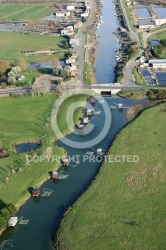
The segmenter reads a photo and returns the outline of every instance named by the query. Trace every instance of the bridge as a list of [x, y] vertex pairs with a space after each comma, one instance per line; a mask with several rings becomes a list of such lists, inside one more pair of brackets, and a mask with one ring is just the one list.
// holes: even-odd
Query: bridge
[[[50, 91], [55, 91], [61, 89], [76, 89], [76, 88], [80, 89], [80, 93], [81, 91], [81, 89], [90, 90], [94, 91], [97, 94], [101, 94], [104, 92], [110, 94], [115, 94], [119, 92], [121, 90], [134, 90], [132, 91], [139, 90], [143, 90], [147, 91], [150, 90], [161, 89], [166, 90], [166, 87], [160, 86], [140, 86], [126, 87], [122, 85], [108, 84], [96, 84], [92, 85], [84, 85], [78, 86], [74, 85], [58, 86], [51, 86]], [[12, 88], [2, 89], [0, 91], [0, 96], [8, 96], [11, 94], [18, 94], [29, 93], [32, 91], [32, 87], [16, 87]]]

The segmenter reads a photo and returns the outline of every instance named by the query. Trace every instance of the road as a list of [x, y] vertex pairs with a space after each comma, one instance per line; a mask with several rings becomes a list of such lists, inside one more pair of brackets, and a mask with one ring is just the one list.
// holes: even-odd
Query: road
[[85, 50], [84, 48], [86, 41], [85, 42], [86, 36], [83, 32], [84, 28], [91, 22], [94, 12], [94, 1], [92, 0], [90, 0], [91, 7], [90, 8], [90, 13], [87, 20], [78, 31], [79, 36], [80, 40], [80, 45], [78, 49], [79, 60], [78, 63], [80, 78], [80, 80], [83, 84], [84, 80], [84, 54]]
[[[132, 87], [137, 86], [134, 81], [133, 78], [132, 70], [135, 65], [136, 65], [135, 58], [127, 62], [126, 66], [124, 67], [123, 74], [122, 85], [128, 87]], [[137, 42], [138, 46], [140, 49], [138, 56], [142, 54], [143, 50], [141, 47], [141, 43], [138, 34], [135, 32], [134, 32], [132, 28], [125, 9], [123, 0], [120, 0], [121, 8], [126, 21], [126, 23], [130, 32], [130, 34], [131, 38]]]

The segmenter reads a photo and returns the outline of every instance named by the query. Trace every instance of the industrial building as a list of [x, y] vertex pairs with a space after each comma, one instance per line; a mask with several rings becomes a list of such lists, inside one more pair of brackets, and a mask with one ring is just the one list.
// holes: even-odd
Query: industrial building
[[155, 69], [159, 69], [166, 68], [166, 59], [152, 59], [154, 60], [149, 60], [149, 66], [153, 67]]

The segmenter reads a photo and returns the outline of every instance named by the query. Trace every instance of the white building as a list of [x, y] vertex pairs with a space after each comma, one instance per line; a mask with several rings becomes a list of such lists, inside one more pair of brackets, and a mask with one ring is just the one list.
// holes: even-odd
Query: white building
[[89, 11], [85, 11], [84, 13], [81, 13], [81, 17], [84, 17], [85, 18], [89, 16]]
[[61, 35], [69, 35], [70, 36], [74, 34], [74, 30], [73, 26], [67, 26], [67, 27], [61, 30]]
[[66, 64], [68, 64], [75, 63], [76, 59], [72, 57], [70, 57], [66, 60]]
[[166, 8], [162, 7], [154, 7], [153, 10], [156, 16], [155, 23], [155, 25], [159, 26], [165, 24], [166, 24]]
[[55, 13], [56, 17], [69, 17], [70, 16], [70, 12], [66, 11], [62, 11], [64, 12], [57, 12]]
[[155, 20], [155, 24], [156, 26], [160, 26], [164, 24], [166, 24], [166, 18], [161, 18], [163, 19], [157, 19]]
[[70, 11], [74, 11], [75, 10], [75, 6], [66, 6], [66, 9]]
[[72, 38], [72, 40], [71, 38], [69, 42], [70, 46], [74, 47], [77, 46], [79, 46], [80, 45], [79, 40], [79, 38]]
[[153, 60], [149, 60], [149, 66], [151, 66], [156, 69], [166, 68], [166, 59], [155, 59]]

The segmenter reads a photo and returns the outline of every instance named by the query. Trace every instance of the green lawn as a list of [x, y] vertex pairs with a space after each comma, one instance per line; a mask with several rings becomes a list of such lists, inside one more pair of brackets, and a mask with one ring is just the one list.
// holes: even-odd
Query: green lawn
[[[55, 99], [55, 96], [49, 96], [43, 97], [41, 96], [37, 97], [33, 97], [27, 96], [29, 97], [11, 98], [0, 98], [0, 133], [8, 140], [9, 144], [13, 143], [17, 143], [29, 141], [38, 141], [40, 138], [41, 127], [45, 121], [45, 116], [51, 108], [53, 103]], [[2, 144], [0, 141], [0, 147]]]
[[92, 83], [90, 73], [90, 67], [88, 63], [86, 61], [84, 64], [84, 84], [87, 85], [91, 85]]
[[61, 58], [63, 58], [64, 53], [64, 49], [61, 47], [66, 40], [64, 37], [57, 37], [41, 35], [29, 35], [13, 33], [5, 32], [0, 32], [0, 60], [8, 60], [13, 61], [19, 58], [20, 57], [24, 58], [26, 62], [35, 62], [50, 61], [53, 57], [53, 55], [35, 55], [27, 56], [23, 53], [20, 51], [32, 51], [47, 50], [49, 49], [55, 51], [56, 55], [56, 57]]
[[50, 12], [51, 11], [47, 10], [48, 4], [9, 4], [0, 4], [0, 20], [10, 21], [12, 20], [14, 21], [19, 20], [28, 21], [33, 20], [37, 20], [48, 15]]
[[142, 75], [140, 74], [142, 73], [137, 72], [137, 70], [135, 66], [132, 71], [133, 74], [135, 79], [135, 83], [138, 85], [142, 86], [146, 86], [145, 80], [144, 79]]
[[99, 173], [93, 183], [89, 188], [74, 205], [69, 213], [61, 224], [59, 237], [61, 250], [78, 250], [90, 249], [93, 250], [127, 250], [131, 249], [138, 250], [159, 250], [165, 250], [165, 233], [166, 201], [165, 197], [166, 187], [165, 183], [166, 171], [165, 165], [166, 159], [165, 151], [166, 147], [165, 136], [166, 132], [165, 121], [165, 113], [160, 110], [166, 108], [166, 104], [162, 104], [145, 111], [134, 121], [127, 126], [117, 137], [109, 151], [109, 155], [138, 155], [140, 160], [136, 163], [119, 162], [109, 163], [107, 162], [103, 164]]

